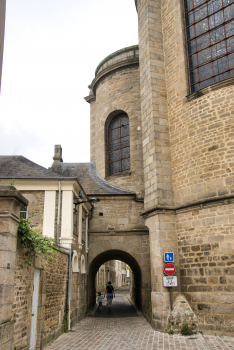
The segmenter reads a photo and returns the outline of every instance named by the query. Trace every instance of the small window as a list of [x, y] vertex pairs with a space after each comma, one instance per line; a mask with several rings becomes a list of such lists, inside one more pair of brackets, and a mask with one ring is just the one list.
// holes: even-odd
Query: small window
[[129, 128], [129, 120], [127, 114], [122, 114], [113, 118], [109, 125], [108, 130], [108, 163], [109, 175], [115, 175], [130, 172], [130, 151]]
[[86, 273], [85, 260], [85, 259], [84, 255], [81, 255], [81, 273], [84, 274]]
[[28, 213], [27, 209], [28, 211], [27, 205], [26, 207], [22, 207], [20, 210], [20, 217], [26, 220], [28, 216]]
[[76, 250], [73, 251], [72, 264], [72, 271], [75, 272], [79, 272], [78, 259], [78, 255]]
[[186, 26], [190, 74], [191, 92], [193, 92], [234, 76], [234, 0], [185, 0], [185, 8]]

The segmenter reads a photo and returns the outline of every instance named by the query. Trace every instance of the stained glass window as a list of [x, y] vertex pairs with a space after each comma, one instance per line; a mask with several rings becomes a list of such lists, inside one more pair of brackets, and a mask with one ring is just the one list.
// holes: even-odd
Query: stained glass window
[[129, 130], [129, 120], [126, 114], [122, 114], [117, 116], [113, 118], [109, 126], [108, 131], [108, 157], [109, 175], [120, 174], [125, 173], [130, 171], [130, 153]]
[[234, 0], [185, 0], [185, 6], [186, 26], [189, 61], [191, 92], [194, 92], [212, 84], [234, 76]]

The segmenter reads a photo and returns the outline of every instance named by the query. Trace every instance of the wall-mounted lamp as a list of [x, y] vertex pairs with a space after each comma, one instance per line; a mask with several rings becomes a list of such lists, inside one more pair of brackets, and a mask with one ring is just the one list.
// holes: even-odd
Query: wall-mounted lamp
[[[91, 198], [91, 199], [87, 201], [83, 201], [72, 204], [74, 205], [74, 208], [76, 208], [76, 206], [83, 203], [98, 202], [101, 200], [97, 198]], [[73, 198], [76, 199], [80, 199], [78, 198]]]

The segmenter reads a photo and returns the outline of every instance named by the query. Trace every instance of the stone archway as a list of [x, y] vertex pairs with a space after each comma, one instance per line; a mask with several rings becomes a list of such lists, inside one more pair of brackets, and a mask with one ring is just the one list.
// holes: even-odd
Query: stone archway
[[135, 301], [136, 306], [141, 310], [142, 308], [142, 270], [139, 264], [135, 258], [131, 255], [125, 251], [116, 249], [114, 250], [108, 250], [101, 253], [94, 258], [91, 263], [89, 269], [89, 278], [88, 282], [89, 288], [89, 304], [90, 308], [95, 304], [96, 300], [95, 281], [95, 277], [98, 270], [101, 265], [110, 260], [120, 260], [124, 262], [129, 265], [133, 273], [134, 277], [134, 285], [132, 289], [132, 296]]

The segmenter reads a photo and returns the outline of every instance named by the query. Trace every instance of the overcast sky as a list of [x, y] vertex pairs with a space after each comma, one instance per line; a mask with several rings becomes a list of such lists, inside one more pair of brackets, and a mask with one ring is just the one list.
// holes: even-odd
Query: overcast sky
[[94, 77], [95, 70], [100, 61], [113, 52], [125, 47], [138, 44], [137, 17], [134, 0], [7, 0], [5, 35], [1, 94], [0, 99], [0, 155], [21, 155], [45, 167], [51, 166], [55, 144], [61, 144], [63, 149], [63, 162], [89, 162], [89, 132], [90, 106], [83, 98], [89, 94], [88, 86]]

